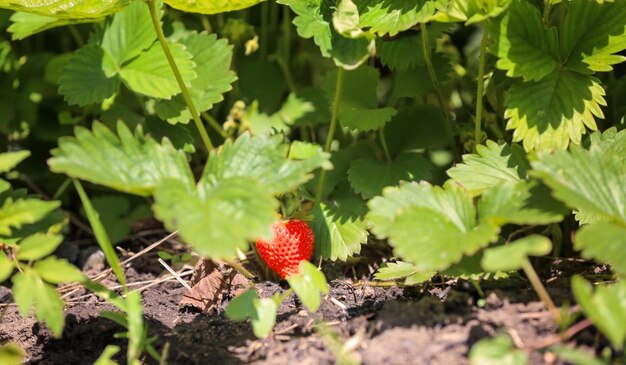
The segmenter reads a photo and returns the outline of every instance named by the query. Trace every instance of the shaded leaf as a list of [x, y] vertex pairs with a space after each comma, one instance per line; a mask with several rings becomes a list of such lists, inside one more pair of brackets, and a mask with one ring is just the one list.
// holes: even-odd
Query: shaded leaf
[[550, 74], [556, 68], [558, 61], [557, 49], [558, 45], [556, 29], [554, 27], [544, 28], [540, 12], [530, 2], [519, 0], [513, 0], [504, 16], [490, 26], [491, 37], [494, 41], [491, 50], [499, 59], [495, 66], [506, 71], [508, 77], [522, 77], [526, 80], [539, 80]]
[[360, 252], [362, 244], [366, 243], [368, 236], [367, 225], [365, 221], [365, 215], [367, 210], [362, 200], [345, 188], [340, 188], [329, 203], [323, 202], [316, 206], [311, 213], [315, 217], [314, 221], [310, 224], [314, 232], [316, 240], [315, 245], [315, 256], [334, 261], [338, 259], [344, 262], [348, 257]]
[[378, 280], [395, 280], [407, 277], [413, 274], [419, 270], [415, 265], [405, 262], [401, 261], [395, 262], [387, 262], [384, 267], [379, 268], [374, 277]]
[[63, 95], [67, 103], [83, 106], [102, 101], [112, 96], [119, 88], [120, 78], [116, 75], [107, 75], [103, 67], [104, 51], [97, 45], [93, 44], [89, 44], [76, 51], [67, 64], [61, 71], [59, 79], [59, 93]]
[[262, 338], [267, 337], [273, 328], [275, 323], [278, 306], [276, 302], [270, 298], [266, 298], [260, 299], [254, 288], [249, 290], [233, 299], [225, 311], [225, 315], [230, 319], [236, 321], [241, 321], [250, 318], [253, 326], [253, 331], [257, 337]]
[[370, 158], [361, 159], [353, 161], [348, 171], [348, 180], [354, 191], [360, 194], [364, 199], [368, 199], [380, 194], [386, 186], [396, 186], [401, 181], [413, 181], [430, 180], [432, 177], [430, 164], [420, 153], [412, 152], [402, 152], [392, 162], [380, 161]]
[[[378, 108], [378, 104], [376, 91], [380, 76], [377, 70], [371, 67], [363, 66], [355, 70], [344, 73], [338, 115], [339, 120], [344, 127], [360, 131], [367, 131], [380, 128], [394, 116], [397, 112], [393, 107]], [[333, 100], [336, 92], [336, 86], [337, 72], [330, 72], [324, 81], [324, 89], [329, 100]]]

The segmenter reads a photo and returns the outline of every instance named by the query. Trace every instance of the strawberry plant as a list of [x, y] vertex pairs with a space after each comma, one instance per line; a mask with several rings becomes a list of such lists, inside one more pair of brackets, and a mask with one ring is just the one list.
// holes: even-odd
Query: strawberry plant
[[[356, 304], [370, 286], [413, 287], [424, 292], [443, 284], [478, 297], [482, 307], [493, 282], [532, 287], [554, 327], [556, 337], [530, 345], [490, 329], [490, 335], [465, 352], [471, 363], [527, 363], [536, 350], [570, 361], [624, 361], [626, 302], [623, 278], [626, 272], [626, 147], [625, 117], [626, 1], [560, 0], [419, 0], [251, 0], [221, 1], [159, 0], [53, 1], [0, 0], [0, 76], [0, 170], [7, 180], [0, 180], [0, 283], [6, 282], [22, 317], [31, 312], [57, 336], [63, 336], [64, 285], [55, 290], [55, 285], [74, 281], [117, 308], [101, 314], [127, 330], [117, 336], [128, 338], [125, 358], [116, 344], [107, 345], [97, 363], [139, 363], [149, 356], [163, 363], [168, 360], [169, 342], [161, 343], [145, 325], [141, 293], [133, 291], [127, 261], [137, 252], [132, 244], [143, 232], [138, 223], [152, 224], [162, 236], [175, 233], [177, 246], [159, 254], [182, 267], [193, 257], [198, 258], [190, 286], [169, 266], [167, 270], [188, 289], [186, 303], [235, 321], [250, 320], [253, 334], [266, 344], [281, 335], [285, 307], [308, 309], [299, 314], [323, 321], [329, 305], [348, 316], [361, 312], [340, 302], [349, 296], [336, 288], [347, 280]], [[96, 282], [103, 277], [86, 275], [59, 256], [61, 241], [80, 236], [98, 246], [120, 287]], [[338, 361], [361, 361], [366, 331], [342, 344], [331, 335]], [[565, 261], [571, 266], [558, 272], [567, 282], [564, 296], [552, 298], [548, 266]], [[593, 325], [603, 337], [593, 343], [595, 355], [567, 348], [580, 345], [576, 336]], [[22, 353], [1, 336], [0, 359], [18, 362]], [[267, 281], [279, 283], [269, 294]]]

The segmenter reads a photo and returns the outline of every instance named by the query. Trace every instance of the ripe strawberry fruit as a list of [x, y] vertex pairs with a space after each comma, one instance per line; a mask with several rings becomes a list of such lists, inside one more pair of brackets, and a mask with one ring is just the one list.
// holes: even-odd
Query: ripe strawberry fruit
[[275, 221], [272, 226], [273, 239], [269, 241], [260, 238], [256, 242], [257, 251], [270, 268], [276, 272], [283, 279], [290, 275], [297, 274], [299, 270], [299, 265], [302, 260], [310, 260], [313, 252], [315, 239], [313, 231], [305, 221], [298, 219], [293, 219], [285, 221]]

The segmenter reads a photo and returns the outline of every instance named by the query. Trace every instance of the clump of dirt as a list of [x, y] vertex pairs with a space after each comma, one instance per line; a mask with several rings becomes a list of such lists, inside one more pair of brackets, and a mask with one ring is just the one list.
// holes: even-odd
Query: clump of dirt
[[[533, 349], [533, 345], [558, 334], [558, 329], [541, 303], [527, 284], [488, 290], [482, 307], [477, 306], [478, 295], [471, 287], [461, 282], [434, 288], [358, 286], [348, 279], [335, 279], [330, 284], [330, 292], [316, 313], [308, 313], [293, 293], [280, 306], [274, 332], [268, 339], [260, 340], [254, 337], [249, 323], [231, 321], [223, 316], [223, 306], [210, 314], [178, 304], [188, 291], [175, 281], [167, 281], [143, 290], [144, 314], [151, 336], [159, 336], [154, 345], [159, 350], [169, 343], [168, 364], [334, 364], [337, 360], [336, 347], [350, 341], [352, 355], [364, 364], [468, 364], [468, 354], [472, 345], [481, 339], [502, 332], [507, 333], [519, 348]], [[120, 326], [98, 315], [102, 310], [116, 310], [92, 295], [67, 305], [65, 330], [61, 339], [54, 339], [51, 332], [31, 318], [22, 318], [14, 307], [9, 307], [0, 325], [0, 342], [15, 341], [28, 352], [27, 362], [33, 364], [92, 364], [108, 344], [116, 344], [124, 349], [125, 341], [115, 338], [115, 334], [124, 331]], [[268, 297], [286, 291], [286, 286], [268, 281], [255, 284], [260, 297]], [[129, 282], [156, 280], [159, 271], [135, 270], [131, 264], [126, 273]], [[593, 332], [585, 329], [571, 341], [585, 343], [593, 339]], [[560, 285], [547, 287], [562, 302], [569, 301]], [[547, 363], [542, 352], [531, 350], [531, 364]], [[0, 287], [0, 296], [7, 297], [8, 289]], [[115, 360], [125, 362], [123, 350]], [[156, 363], [146, 355], [145, 363]], [[551, 360], [549, 364], [560, 364]]]

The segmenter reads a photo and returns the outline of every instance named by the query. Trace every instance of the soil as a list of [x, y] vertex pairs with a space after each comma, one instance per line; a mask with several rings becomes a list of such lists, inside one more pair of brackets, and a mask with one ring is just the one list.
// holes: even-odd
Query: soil
[[[469, 364], [468, 353], [472, 345], [483, 338], [502, 333], [508, 334], [517, 346], [529, 351], [531, 364], [565, 364], [548, 353], [534, 348], [557, 338], [558, 329], [526, 281], [522, 279], [480, 283], [486, 298], [481, 300], [474, 286], [465, 281], [441, 281], [418, 287], [356, 285], [350, 278], [331, 280], [330, 295], [325, 297], [317, 313], [308, 313], [292, 293], [280, 308], [275, 329], [268, 339], [260, 340], [254, 336], [249, 323], [229, 321], [223, 314], [223, 307], [211, 314], [179, 305], [182, 295], [188, 290], [172, 279], [143, 290], [144, 316], [151, 336], [157, 336], [155, 346], [160, 352], [167, 343], [167, 360], [169, 364], [314, 364], [356, 363], [384, 365], [403, 364]], [[108, 344], [114, 344], [123, 348], [114, 359], [124, 364], [125, 341], [115, 337], [124, 329], [113, 322], [100, 316], [99, 312], [116, 310], [94, 296], [79, 291], [66, 307], [66, 324], [62, 339], [55, 339], [47, 328], [32, 318], [23, 319], [12, 305], [8, 308], [0, 325], [0, 342], [15, 341], [27, 351], [29, 364], [92, 364]], [[571, 263], [552, 262], [548, 265], [542, 261], [543, 277], [550, 276], [547, 287], [557, 305], [573, 302], [569, 296], [569, 272], [562, 272], [561, 267], [571, 268]], [[153, 281], [159, 275], [167, 275], [156, 262], [156, 255], [149, 254], [129, 266], [125, 272], [130, 283]], [[569, 342], [589, 349], [598, 344], [596, 332], [590, 327], [576, 334]], [[263, 298], [285, 290], [287, 286], [267, 281], [256, 284], [257, 291]], [[9, 289], [0, 285], [0, 302], [8, 300]], [[145, 363], [157, 363], [146, 354]], [[109, 278], [102, 283], [113, 285]]]

